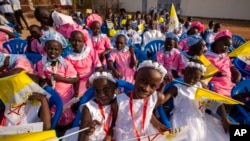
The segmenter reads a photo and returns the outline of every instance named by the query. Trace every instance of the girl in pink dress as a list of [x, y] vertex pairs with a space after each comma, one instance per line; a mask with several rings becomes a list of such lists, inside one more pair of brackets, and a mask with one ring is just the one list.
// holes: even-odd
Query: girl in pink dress
[[231, 97], [231, 91], [235, 83], [239, 82], [241, 78], [241, 74], [240, 73], [233, 65], [229, 57], [227, 57], [227, 52], [228, 48], [232, 43], [232, 34], [231, 32], [227, 30], [223, 30], [216, 35], [214, 39], [214, 43], [211, 46], [211, 51], [206, 52], [205, 55], [210, 62], [219, 70], [219, 72], [215, 74], [211, 81], [214, 85], [214, 89], [216, 92], [225, 96]]
[[11, 54], [4, 54], [0, 52], [0, 77], [3, 77], [23, 71], [25, 71], [32, 74], [33, 72], [33, 68], [31, 64], [28, 59], [24, 56], [23, 55]]
[[40, 54], [45, 55], [44, 44], [42, 44], [40, 39], [39, 39], [43, 34], [40, 26], [36, 25], [31, 25], [29, 28], [30, 34], [31, 35], [27, 37], [28, 44], [27, 49], [28, 52], [35, 52]]
[[65, 15], [56, 11], [50, 12], [47, 8], [43, 7], [37, 7], [35, 10], [34, 14], [36, 19], [43, 25], [54, 26], [54, 28], [66, 38], [69, 39], [70, 37], [71, 32], [75, 30], [78, 30], [82, 32], [84, 36], [85, 46], [89, 46], [92, 47], [92, 43], [87, 30], [83, 29], [83, 27], [79, 25], [73, 20], [71, 16]]
[[88, 80], [92, 73], [96, 71], [102, 69], [102, 67], [101, 63], [97, 54], [92, 47], [84, 46], [83, 34], [79, 31], [73, 31], [71, 34], [70, 42], [74, 50], [74, 52], [70, 53], [67, 57], [66, 59], [72, 64], [78, 75], [79, 79], [78, 89], [77, 87], [75, 91], [75, 96], [77, 96], [79, 97], [83, 95], [89, 85]]
[[[116, 78], [120, 78], [125, 80], [131, 83], [134, 83], [134, 77], [136, 62], [136, 58], [134, 52], [134, 50], [132, 46], [128, 47], [126, 45], [126, 39], [125, 35], [121, 34], [116, 37], [116, 49], [113, 50], [110, 54], [108, 65], [109, 69], [111, 69], [113, 73]], [[114, 64], [115, 62], [116, 67], [115, 69]]]
[[13, 29], [9, 27], [4, 25], [0, 25], [0, 52], [5, 53], [10, 53], [4, 48], [3, 47], [3, 43], [7, 41], [12, 38], [15, 38], [15, 36], [13, 32]]
[[91, 37], [92, 42], [93, 46], [94, 49], [96, 53], [97, 53], [102, 64], [104, 67], [106, 64], [106, 58], [105, 56], [109, 53], [110, 53], [113, 47], [112, 47], [110, 39], [108, 38], [106, 34], [104, 34], [100, 33], [101, 25], [99, 21], [95, 21], [91, 23], [91, 30], [93, 31], [93, 35]]
[[[50, 39], [46, 41], [45, 46], [46, 55], [42, 57], [42, 60], [38, 62], [37, 66], [38, 70], [38, 75], [47, 81], [47, 84], [53, 87], [59, 94], [62, 99], [64, 105], [68, 102], [74, 97], [74, 93], [73, 84], [77, 82], [78, 80], [77, 73], [72, 64], [61, 56], [62, 52], [62, 46], [63, 42], [61, 38], [60, 38], [55, 34], [51, 34]], [[63, 113], [58, 123], [59, 126], [65, 126], [70, 124], [74, 120], [75, 116], [70, 107], [63, 112]], [[52, 112], [54, 112], [53, 109]]]
[[172, 76], [172, 69], [173, 63], [178, 56], [180, 57], [181, 55], [180, 51], [177, 49], [176, 49], [178, 45], [178, 36], [175, 34], [171, 32], [170, 32], [168, 33], [167, 33], [165, 42], [164, 49], [161, 50], [157, 52], [156, 57], [157, 62], [158, 62], [163, 65], [166, 69], [167, 70], [167, 74], [168, 76]]
[[186, 63], [192, 60], [193, 59], [197, 59], [199, 58], [197, 57], [202, 55], [204, 51], [205, 43], [201, 36], [197, 35], [190, 35], [187, 39], [187, 43], [185, 43], [189, 46], [189, 50], [187, 51], [188, 52], [182, 51], [180, 56], [176, 57], [176, 58], [173, 63], [172, 68], [172, 74], [174, 78], [183, 77], [183, 70], [185, 69]]

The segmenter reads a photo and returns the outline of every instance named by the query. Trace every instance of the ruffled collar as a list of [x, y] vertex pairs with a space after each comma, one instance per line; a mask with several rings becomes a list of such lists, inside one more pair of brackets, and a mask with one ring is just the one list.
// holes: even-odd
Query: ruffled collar
[[105, 35], [106, 34], [99, 34], [96, 36], [93, 35], [91, 36], [92, 42], [97, 42], [101, 40]]
[[68, 58], [72, 60], [82, 60], [86, 58], [90, 52], [91, 51], [91, 47], [83, 47], [81, 52], [80, 53], [72, 52], [72, 53], [68, 55]]
[[[49, 68], [51, 66], [52, 62], [56, 62], [55, 61], [57, 62], [65, 68], [66, 68], [66, 66], [64, 58], [61, 56], [60, 56], [57, 58], [52, 60], [47, 57], [47, 55], [46, 55], [42, 57], [43, 70], [45, 70]], [[58, 68], [58, 65], [55, 66]]]
[[116, 48], [116, 51], [120, 53], [126, 52], [129, 48], [128, 46], [125, 46], [123, 49], [119, 50]]
[[218, 58], [223, 58], [227, 57], [227, 53], [218, 54], [210, 51], [208, 51], [204, 54]]

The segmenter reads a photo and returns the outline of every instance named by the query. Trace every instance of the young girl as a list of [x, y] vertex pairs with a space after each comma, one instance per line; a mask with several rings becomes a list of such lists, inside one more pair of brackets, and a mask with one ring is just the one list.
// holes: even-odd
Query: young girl
[[171, 32], [167, 33], [165, 42], [164, 49], [161, 50], [157, 52], [156, 57], [157, 62], [158, 62], [163, 65], [166, 69], [168, 73], [167, 74], [168, 76], [172, 76], [172, 66], [175, 59], [181, 56], [181, 54], [177, 48], [178, 44], [178, 36], [175, 34]]
[[231, 32], [227, 30], [223, 30], [216, 35], [214, 39], [214, 43], [211, 46], [211, 51], [206, 52], [205, 55], [210, 62], [219, 70], [219, 73], [215, 74], [211, 81], [214, 85], [214, 90], [218, 93], [226, 96], [231, 97], [231, 91], [235, 83], [239, 82], [241, 78], [241, 74], [240, 73], [233, 65], [229, 57], [227, 57], [227, 52], [232, 43], [232, 34]]
[[111, 73], [106, 72], [102, 71], [104, 72], [97, 72], [91, 75], [90, 79], [89, 80], [92, 85], [93, 85], [95, 98], [82, 106], [82, 115], [81, 124], [80, 128], [83, 129], [83, 128], [90, 127], [90, 129], [86, 131], [79, 134], [78, 140], [81, 141], [93, 141], [104, 140], [104, 139], [109, 133], [110, 127], [113, 119], [112, 115], [113, 113], [111, 107], [111, 103], [114, 98], [115, 91], [117, 86], [116, 85], [116, 80], [112, 75]]
[[111, 42], [109, 38], [104, 34], [100, 33], [101, 29], [101, 25], [100, 22], [96, 21], [94, 21], [93, 23], [92, 21], [91, 28], [92, 32], [93, 30], [93, 34], [91, 38], [93, 46], [93, 49], [94, 47], [96, 53], [98, 54], [99, 58], [102, 63], [103, 66], [107, 65], [106, 64], [106, 55], [111, 52], [112, 48]]
[[[205, 66], [198, 60], [193, 60], [193, 62], [188, 62], [185, 69], [184, 74], [184, 84], [176, 84], [169, 89], [166, 93], [166, 99], [173, 98], [174, 107], [171, 119], [171, 123], [173, 128], [181, 127], [184, 126], [188, 126], [188, 135], [187, 139], [181, 141], [184, 141], [228, 141], [229, 139], [229, 134], [224, 133], [229, 131], [229, 126], [230, 122], [227, 120], [225, 109], [223, 105], [215, 105], [217, 106], [221, 116], [221, 122], [217, 119], [207, 114], [202, 111], [201, 105], [197, 105], [198, 102], [195, 100], [195, 96], [197, 88], [201, 88], [202, 86], [200, 80], [203, 74], [206, 70]], [[215, 111], [216, 113], [216, 108]]]
[[34, 52], [39, 53], [44, 55], [45, 53], [44, 49], [44, 45], [41, 42], [39, 38], [43, 35], [42, 31], [40, 26], [36, 25], [31, 25], [29, 28], [30, 34], [31, 35], [27, 37], [28, 44], [27, 49], [28, 52]]
[[[133, 74], [134, 76], [136, 63], [136, 58], [134, 52], [133, 47], [127, 47], [126, 44], [126, 37], [123, 35], [121, 34], [116, 37], [116, 49], [113, 50], [110, 54], [108, 65], [109, 69], [112, 70], [113, 73], [116, 78], [120, 78], [132, 83], [134, 83]], [[114, 64], [115, 62], [116, 67], [115, 69]]]
[[33, 70], [33, 68], [31, 64], [28, 59], [24, 56], [15, 54], [4, 54], [0, 52], [0, 77], [3, 77], [23, 71], [26, 71], [28, 73], [34, 73]]
[[181, 56], [177, 57], [174, 61], [172, 67], [172, 74], [174, 78], [178, 78], [183, 76], [182, 71], [184, 70], [186, 63], [193, 59], [197, 59], [199, 58], [197, 57], [202, 55], [204, 51], [205, 43], [201, 36], [197, 35], [192, 35], [187, 38], [187, 44], [189, 47], [189, 49], [186, 53], [185, 51], [181, 52]]
[[83, 34], [79, 31], [73, 31], [71, 34], [71, 36], [70, 41], [73, 48], [74, 52], [69, 54], [66, 59], [72, 64], [78, 75], [79, 79], [79, 84], [78, 88], [75, 89], [75, 96], [78, 97], [82, 96], [84, 93], [86, 89], [88, 84], [87, 82], [91, 74], [97, 70], [100, 70], [102, 67], [101, 62], [100, 62], [97, 54], [92, 47], [84, 46]]
[[[65, 104], [71, 100], [74, 96], [74, 91], [73, 86], [72, 84], [77, 82], [78, 80], [77, 73], [72, 64], [67, 60], [66, 60], [61, 56], [62, 52], [62, 45], [63, 43], [62, 38], [57, 38], [59, 37], [55, 34], [51, 34], [53, 35], [50, 35], [48, 40], [46, 41], [45, 46], [46, 55], [44, 56], [43, 57], [41, 61], [39, 61], [37, 65], [38, 69], [38, 75], [47, 81], [47, 83], [51, 86], [58, 92], [62, 99], [63, 103], [64, 104]], [[69, 107], [62, 115], [59, 121], [58, 125], [61, 126], [65, 126], [71, 123], [74, 119], [75, 115], [71, 110]]]
[[141, 136], [152, 136], [149, 138], [155, 138], [155, 140], [166, 140], [166, 137], [161, 136], [160, 133], [167, 129], [162, 125], [154, 122], [153, 110], [160, 104], [165, 103], [166, 100], [164, 95], [156, 91], [159, 86], [164, 79], [167, 84], [169, 80], [164, 78], [167, 72], [163, 66], [156, 62], [152, 62], [151, 59], [143, 62], [138, 66], [137, 71], [135, 75], [135, 81], [134, 90], [131, 92], [126, 94], [126, 93], [121, 94], [116, 97], [116, 101], [112, 102], [112, 107], [114, 114], [115, 121], [114, 130], [114, 140], [124, 140], [133, 139], [139, 141]]
[[34, 14], [36, 19], [43, 25], [54, 26], [56, 30], [57, 31], [62, 34], [65, 38], [69, 39], [72, 31], [77, 30], [81, 31], [83, 33], [85, 42], [85, 45], [88, 46], [92, 47], [92, 43], [89, 37], [88, 31], [84, 29], [80, 26], [73, 20], [71, 16], [65, 15], [56, 11], [54, 11], [51, 13], [47, 8], [43, 7], [37, 7], [35, 10]]

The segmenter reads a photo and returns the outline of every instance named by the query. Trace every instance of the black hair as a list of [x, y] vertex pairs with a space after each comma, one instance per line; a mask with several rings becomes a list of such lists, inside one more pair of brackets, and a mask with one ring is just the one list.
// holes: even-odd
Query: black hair
[[91, 30], [95, 24], [99, 23], [100, 25], [100, 22], [98, 21], [93, 21], [90, 26]]
[[124, 34], [120, 34], [116, 36], [116, 39], [122, 37], [124, 38], [125, 42], [126, 45], [127, 40], [126, 36]]
[[38, 8], [37, 6], [34, 12], [34, 15], [37, 20], [38, 20], [38, 16], [39, 18], [42, 11], [46, 11], [50, 12], [46, 7], [42, 6], [38, 6]]
[[35, 28], [41, 30], [41, 27], [37, 25], [33, 24], [29, 26], [29, 29]]
[[187, 19], [187, 21], [192, 21], [192, 17], [188, 16]]
[[71, 32], [70, 37], [71, 39], [72, 37], [73, 36], [77, 34], [79, 34], [83, 37], [84, 37], [83, 33], [78, 30], [75, 30]]
[[209, 21], [209, 25], [208, 23], [209, 26], [215, 23], [213, 22], [215, 21]]

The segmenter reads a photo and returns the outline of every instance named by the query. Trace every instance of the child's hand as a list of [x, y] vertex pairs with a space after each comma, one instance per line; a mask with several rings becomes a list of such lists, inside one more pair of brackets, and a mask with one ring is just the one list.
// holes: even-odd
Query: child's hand
[[99, 58], [100, 58], [101, 63], [105, 58], [105, 54], [103, 53], [101, 53]]
[[173, 77], [172, 76], [168, 76], [166, 75], [163, 79], [162, 85], [164, 86], [171, 82], [172, 80], [173, 82]]
[[232, 78], [232, 82], [237, 83], [241, 81], [241, 73], [237, 71], [237, 74], [236, 72]]
[[166, 126], [162, 124], [158, 124], [156, 127], [156, 129], [160, 132], [158, 133], [162, 133], [168, 130], [169, 130]]
[[85, 131], [83, 131], [84, 134], [89, 135], [89, 136], [93, 134], [97, 125], [100, 126], [101, 126], [101, 123], [99, 121], [95, 120], [94, 120], [90, 122], [89, 122], [87, 126], [88, 128], [89, 126], [89, 129]]
[[53, 73], [52, 76], [53, 77], [55, 81], [60, 81], [61, 80], [61, 76], [57, 74]]
[[41, 101], [46, 99], [46, 96], [42, 94], [35, 92], [29, 97], [29, 100], [33, 101], [34, 100]]
[[119, 79], [122, 78], [122, 73], [121, 75], [118, 71], [114, 71], [114, 76]]
[[130, 46], [129, 49], [130, 53], [133, 54], [134, 54], [134, 50], [133, 46]]
[[214, 76], [218, 77], [222, 77], [227, 75], [221, 72], [218, 72], [214, 74]]

